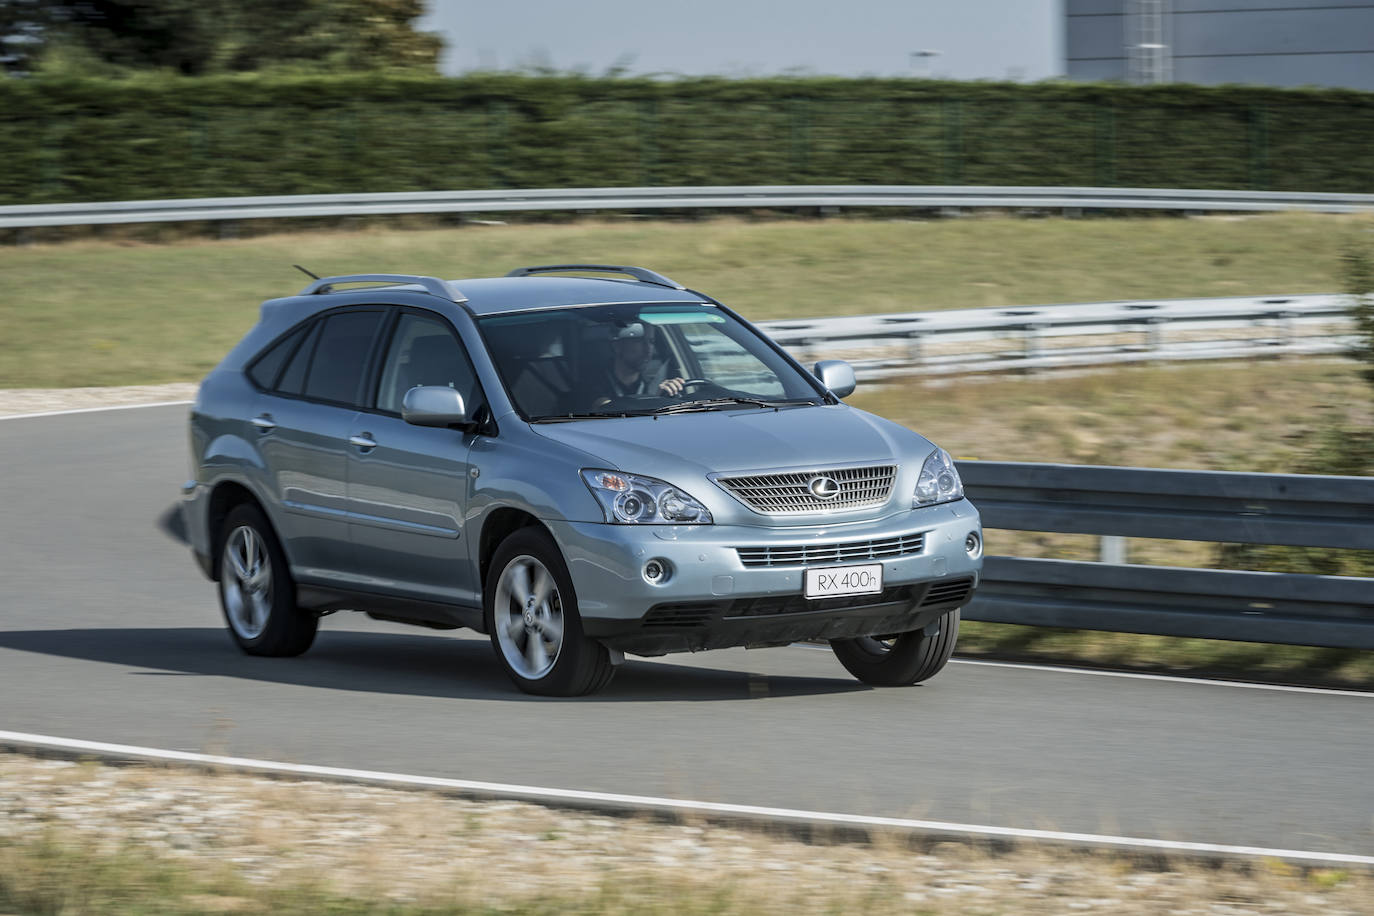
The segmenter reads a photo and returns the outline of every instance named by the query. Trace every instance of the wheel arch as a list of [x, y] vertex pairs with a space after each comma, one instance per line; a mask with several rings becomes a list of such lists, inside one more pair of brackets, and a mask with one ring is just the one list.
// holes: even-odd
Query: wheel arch
[[229, 515], [238, 506], [248, 504], [256, 507], [273, 527], [273, 533], [285, 554], [286, 547], [263, 503], [251, 489], [238, 481], [226, 480], [216, 484], [210, 494], [206, 515], [207, 542], [210, 546], [210, 575], [213, 581], [219, 581], [220, 576], [218, 564], [215, 560], [219, 555], [221, 547], [222, 530]]
[[552, 536], [552, 532], [537, 517], [525, 510], [508, 506], [504, 506], [491, 510], [484, 519], [479, 539], [478, 582], [481, 589], [485, 592], [485, 584], [493, 556], [499, 545], [515, 531], [528, 527], [535, 527]]

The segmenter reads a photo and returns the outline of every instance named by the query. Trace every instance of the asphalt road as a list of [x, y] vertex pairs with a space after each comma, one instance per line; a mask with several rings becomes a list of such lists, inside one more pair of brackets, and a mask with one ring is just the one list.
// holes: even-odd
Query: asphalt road
[[183, 750], [488, 781], [871, 815], [1357, 854], [1374, 854], [1374, 697], [1103, 676], [956, 662], [925, 686], [902, 690], [869, 690], [851, 679], [828, 652], [807, 649], [733, 650], [628, 662], [604, 694], [577, 700], [530, 699], [508, 684], [485, 639], [379, 624], [355, 614], [326, 618], [314, 649], [299, 659], [257, 659], [240, 655], [223, 631], [212, 585], [201, 577], [186, 550], [155, 525], [188, 474], [184, 406], [0, 420], [0, 729]]

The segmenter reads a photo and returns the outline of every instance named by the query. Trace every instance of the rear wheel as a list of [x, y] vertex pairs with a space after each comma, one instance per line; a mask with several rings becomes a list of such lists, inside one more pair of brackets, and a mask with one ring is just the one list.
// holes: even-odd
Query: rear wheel
[[312, 644], [318, 628], [318, 617], [297, 608], [294, 601], [294, 587], [284, 554], [267, 519], [255, 505], [243, 504], [229, 512], [219, 540], [219, 590], [222, 608], [231, 636], [245, 653], [263, 656], [294, 656], [305, 652]]
[[533, 694], [553, 696], [575, 696], [593, 693], [608, 683], [614, 672], [608, 649], [584, 635], [575, 594], [563, 557], [552, 537], [540, 529], [529, 527], [516, 530], [495, 550], [484, 590], [486, 621], [494, 649], [508, 675], [521, 690]]
[[841, 664], [858, 680], [874, 686], [909, 686], [926, 680], [938, 673], [949, 660], [957, 639], [960, 617], [960, 609], [954, 609], [937, 618], [938, 632], [927, 635], [934, 627], [888, 636], [862, 637], [854, 639], [831, 640], [831, 647]]

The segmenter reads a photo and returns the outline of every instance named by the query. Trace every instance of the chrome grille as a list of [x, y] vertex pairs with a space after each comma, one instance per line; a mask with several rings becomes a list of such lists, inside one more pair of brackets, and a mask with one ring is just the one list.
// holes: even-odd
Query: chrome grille
[[[786, 515], [866, 508], [882, 505], [888, 499], [896, 473], [895, 464], [717, 478], [718, 484], [752, 509], [765, 515]], [[829, 477], [838, 484], [838, 492], [832, 499], [821, 499], [810, 490], [810, 482], [818, 477]]]
[[844, 562], [887, 558], [920, 553], [924, 546], [924, 531], [877, 539], [825, 544], [774, 545], [735, 548], [744, 567], [765, 567]]

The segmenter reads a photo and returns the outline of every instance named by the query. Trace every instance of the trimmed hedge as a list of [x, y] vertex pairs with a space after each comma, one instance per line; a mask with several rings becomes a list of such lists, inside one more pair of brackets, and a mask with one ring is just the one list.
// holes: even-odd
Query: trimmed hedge
[[381, 74], [328, 77], [141, 78], [114, 82], [0, 80], [0, 204], [274, 194], [493, 188], [850, 183], [1159, 187], [1374, 192], [1374, 92], [1176, 85], [1152, 87], [1059, 83], [1029, 85], [880, 79], [643, 80], [485, 75], [446, 79]]

